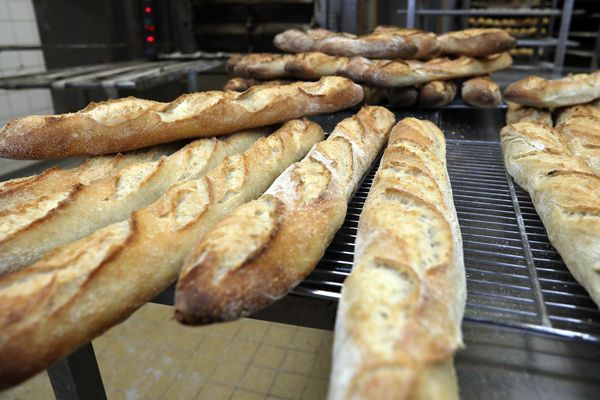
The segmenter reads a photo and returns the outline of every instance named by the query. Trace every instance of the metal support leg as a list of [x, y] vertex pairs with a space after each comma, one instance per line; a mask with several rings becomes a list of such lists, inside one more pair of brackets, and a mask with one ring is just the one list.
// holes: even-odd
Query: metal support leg
[[188, 87], [188, 93], [193, 93], [198, 91], [198, 71], [193, 68], [188, 71], [187, 81]]
[[99, 369], [91, 342], [90, 342], [73, 353], [69, 356], [50, 367], [47, 371], [55, 396], [57, 400], [107, 400]]
[[415, 24], [416, 4], [416, 0], [408, 0], [407, 5], [407, 14], [406, 27], [409, 28], [415, 28]]
[[554, 75], [559, 75], [561, 72], [564, 64], [564, 60], [566, 52], [566, 44], [570, 27], [572, 13], [574, 2], [574, 0], [565, 0], [561, 17], [560, 29], [559, 33], [558, 42], [555, 52], [554, 69]]

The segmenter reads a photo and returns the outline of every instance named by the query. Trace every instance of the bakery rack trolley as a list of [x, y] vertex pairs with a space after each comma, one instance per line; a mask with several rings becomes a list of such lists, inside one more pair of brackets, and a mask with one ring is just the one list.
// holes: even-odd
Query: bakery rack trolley
[[[582, 287], [574, 280], [553, 248], [526, 192], [519, 188], [505, 170], [498, 135], [504, 123], [504, 107], [493, 109], [474, 109], [457, 100], [439, 111], [408, 109], [395, 112], [397, 120], [409, 116], [427, 119], [436, 123], [446, 134], [448, 169], [463, 239], [468, 295], [463, 329], [466, 347], [457, 354], [456, 364], [462, 399], [542, 398], [547, 399], [600, 398], [600, 312]], [[323, 329], [333, 329], [337, 304], [344, 279], [350, 271], [359, 216], [378, 165], [376, 161], [365, 177], [350, 203], [345, 221], [315, 270], [290, 295], [251, 317], [270, 321]], [[47, 370], [57, 400], [91, 399], [105, 399], [106, 396], [91, 342]], [[312, 118], [330, 132], [338, 121], [350, 115], [351, 110]], [[173, 305], [174, 286], [153, 299], [155, 303]]]

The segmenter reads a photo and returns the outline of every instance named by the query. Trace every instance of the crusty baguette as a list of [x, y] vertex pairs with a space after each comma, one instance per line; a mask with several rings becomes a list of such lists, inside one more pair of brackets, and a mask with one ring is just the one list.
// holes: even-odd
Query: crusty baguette
[[481, 57], [503, 52], [510, 50], [516, 45], [516, 39], [502, 29], [489, 28], [485, 29], [468, 29], [460, 31], [451, 32], [438, 36], [438, 40], [441, 46], [441, 53], [444, 55], [458, 56], [457, 55], [473, 57]]
[[420, 88], [418, 97], [419, 103], [422, 107], [431, 109], [444, 107], [453, 101], [457, 92], [456, 83], [452, 81], [445, 81], [436, 80], [427, 83]]
[[500, 90], [499, 85], [488, 76], [482, 76], [469, 79], [463, 82], [461, 89], [461, 95], [465, 103], [473, 106], [485, 108], [494, 107], [498, 107], [502, 102], [502, 96]]
[[0, 130], [0, 156], [11, 158], [53, 158], [74, 155], [112, 153], [192, 137], [209, 137], [272, 124], [303, 116], [332, 112], [359, 104], [363, 97], [362, 88], [346, 79], [337, 77], [329, 77], [316, 82], [300, 82], [278, 86], [256, 86], [242, 93], [217, 91], [185, 94], [169, 104], [132, 98], [119, 99], [91, 105], [80, 112], [55, 116], [32, 116], [13, 120]]
[[571, 153], [585, 162], [594, 173], [600, 176], [600, 107], [592, 104], [586, 104], [588, 105], [576, 106], [562, 110], [557, 121], [556, 129], [561, 135]]
[[406, 59], [414, 57], [418, 49], [416, 45], [405, 40], [404, 36], [393, 32], [375, 32], [361, 36], [345, 33], [337, 33], [322, 29], [310, 29], [306, 31], [295, 29], [289, 29], [275, 36], [274, 41], [275, 46], [281, 50], [292, 53], [319, 52], [336, 56], [362, 56], [372, 58], [395, 59]]
[[129, 220], [110, 225], [76, 242], [57, 248], [35, 264], [23, 270], [0, 278], [0, 388], [15, 384], [33, 375], [126, 318], [139, 307], [157, 295], [175, 280], [186, 255], [212, 225], [242, 203], [257, 198], [286, 167], [306, 154], [312, 145], [323, 138], [323, 133], [319, 126], [306, 120], [292, 120], [268, 137], [260, 139], [245, 152], [226, 158], [222, 163], [202, 178], [177, 184], [150, 206], [134, 212]]
[[444, 134], [432, 123], [408, 117], [394, 127], [360, 217], [352, 271], [344, 284], [337, 314], [329, 395], [329, 400], [348, 399], [458, 399], [458, 386], [452, 363], [454, 354], [462, 344], [461, 323], [465, 305], [466, 287], [461, 235], [446, 167]]
[[234, 71], [235, 67], [240, 60], [245, 56], [239, 53], [233, 53], [230, 57], [226, 63], [226, 64], [225, 68], [227, 72], [231, 73]]
[[522, 122], [505, 126], [500, 133], [506, 167], [517, 183], [530, 194], [536, 210], [547, 231], [550, 242], [559, 253], [573, 276], [589, 293], [596, 304], [600, 306], [600, 176], [593, 173], [586, 163], [571, 154], [557, 131], [549, 127], [529, 122]]
[[600, 97], [600, 70], [590, 74], [582, 74], [570, 75], [564, 78], [555, 80], [550, 80], [535, 76], [530, 76], [513, 83], [507, 87], [504, 93], [505, 99], [519, 104], [541, 108], [552, 108], [585, 103], [590, 102]]
[[441, 45], [437, 39], [437, 35], [431, 32], [427, 32], [416, 29], [401, 28], [392, 26], [382, 26], [384, 25], [375, 27], [374, 32], [392, 32], [403, 37], [408, 43], [414, 44], [417, 48], [417, 52], [413, 57], [414, 59], [423, 60], [427, 60], [437, 56], [441, 53]]
[[[250, 65], [255, 65], [262, 71], [267, 71], [271, 79], [293, 77], [304, 79], [316, 79], [322, 76], [337, 75], [346, 76], [357, 82], [375, 86], [388, 87], [401, 87], [418, 85], [435, 80], [443, 80], [483, 75], [509, 67], [512, 63], [512, 59], [509, 53], [496, 54], [482, 59], [476, 59], [468, 57], [460, 57], [456, 59], [433, 59], [427, 62], [409, 61], [372, 60], [362, 57], [337, 57], [319, 53], [302, 53], [293, 55], [258, 55], [248, 56], [239, 61], [238, 66], [244, 66], [244, 71], [248, 72]], [[239, 74], [236, 66], [236, 74], [247, 77], [262, 78], [251, 74]]]
[[526, 106], [511, 102], [507, 102], [508, 107], [506, 113], [506, 123], [509, 124], [520, 122], [533, 122], [551, 127], [553, 126], [552, 116], [549, 110]]
[[385, 94], [390, 105], [394, 108], [399, 109], [412, 106], [416, 104], [418, 99], [419, 91], [415, 86], [407, 86], [409, 87], [385, 88]]
[[234, 77], [227, 82], [224, 86], [223, 90], [232, 90], [238, 92], [242, 92], [249, 89], [250, 87], [258, 85], [273, 86], [282, 85], [292, 83], [288, 80], [274, 80], [264, 81], [253, 79], [248, 78]]
[[55, 167], [50, 168], [37, 175], [5, 181], [0, 184], [0, 213], [11, 210], [19, 205], [25, 204], [53, 194], [71, 191], [78, 185], [86, 185], [96, 180], [113, 176], [121, 170], [135, 163], [153, 161], [174, 150], [169, 146], [158, 146], [149, 149], [120, 154], [113, 156], [105, 156], [91, 157], [77, 167], [66, 169]]
[[168, 157], [164, 157], [157, 161], [142, 162], [130, 165], [117, 173], [104, 179], [99, 179], [87, 185], [78, 184], [66, 190], [40, 199], [0, 213], [2, 228], [0, 232], [0, 275], [23, 268], [33, 263], [50, 250], [58, 246], [77, 240], [107, 225], [127, 219], [132, 211], [148, 205], [160, 197], [169, 187], [178, 182], [197, 179], [220, 163], [225, 157], [245, 150], [265, 132], [259, 129], [255, 132], [247, 132], [233, 135], [225, 140], [209, 139], [202, 139], [195, 141]]
[[344, 221], [348, 202], [360, 179], [367, 170], [385, 142], [394, 120], [394, 114], [382, 107], [373, 106], [362, 108], [356, 115], [339, 123], [327, 140], [316, 145], [303, 160], [289, 167], [259, 199], [239, 207], [204, 236], [185, 262], [176, 288], [175, 317], [184, 324], [201, 324], [236, 319], [253, 313], [284, 296], [313, 270], [336, 232]]

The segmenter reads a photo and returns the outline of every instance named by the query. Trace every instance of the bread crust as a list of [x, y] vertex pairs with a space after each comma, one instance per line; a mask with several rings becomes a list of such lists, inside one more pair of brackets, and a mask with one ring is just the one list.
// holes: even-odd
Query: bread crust
[[303, 160], [289, 167], [259, 199], [240, 207], [214, 227], [195, 248], [186, 261], [176, 288], [175, 305], [175, 317], [184, 324], [195, 325], [236, 319], [253, 313], [284, 296], [313, 270], [336, 232], [341, 226], [346, 214], [347, 204], [361, 177], [367, 170], [386, 140], [394, 119], [394, 115], [383, 107], [371, 106], [362, 108], [356, 115], [340, 122], [328, 138], [315, 146]]
[[437, 39], [437, 35], [431, 32], [427, 32], [416, 29], [401, 28], [392, 26], [384, 26], [383, 25], [375, 27], [374, 32], [384, 32], [393, 33], [401, 36], [409, 43], [414, 44], [417, 48], [417, 52], [413, 57], [414, 59], [421, 60], [427, 60], [439, 56], [441, 52], [441, 45]]
[[250, 87], [258, 85], [269, 86], [273, 86], [284, 85], [292, 82], [289, 80], [274, 80], [264, 81], [253, 79], [248, 78], [234, 77], [227, 82], [224, 86], [223, 90], [230, 90], [238, 92], [243, 92], [249, 89]]
[[584, 161], [572, 155], [559, 132], [549, 127], [529, 122], [521, 122], [505, 126], [501, 131], [500, 136], [507, 170], [517, 183], [530, 194], [537, 213], [545, 227], [551, 244], [558, 251], [572, 275], [588, 292], [598, 306], [600, 303], [600, 177], [594, 173]]
[[202, 178], [179, 183], [167, 191], [159, 200], [147, 207], [133, 213], [129, 220], [110, 225], [78, 241], [56, 249], [37, 263], [23, 270], [0, 278], [0, 389], [22, 381], [50, 365], [129, 316], [139, 307], [157, 295], [175, 280], [186, 255], [209, 228], [237, 206], [260, 195], [288, 165], [304, 156], [312, 145], [323, 138], [323, 133], [319, 126], [306, 120], [292, 120], [272, 135], [260, 139], [246, 151], [226, 159]]
[[420, 105], [425, 108], [431, 109], [444, 107], [453, 101], [457, 92], [456, 83], [452, 81], [441, 81], [432, 81], [427, 83], [420, 88], [418, 100]]
[[461, 235], [446, 167], [444, 135], [433, 123], [407, 117], [394, 127], [360, 217], [352, 271], [344, 283], [336, 321], [332, 367], [328, 399], [380, 399], [388, 397], [396, 399], [458, 399], [458, 387], [452, 363], [454, 353], [462, 346], [461, 323], [465, 305], [466, 287]]
[[295, 29], [289, 29], [275, 36], [274, 41], [275, 46], [283, 51], [292, 53], [315, 52], [320, 52], [331, 55], [352, 57], [361, 56], [372, 58], [406, 59], [411, 58], [417, 54], [418, 49], [416, 45], [406, 40], [404, 36], [393, 32], [375, 32], [360, 36], [344, 33], [337, 33], [321, 29], [310, 29], [306, 31]]
[[585, 103], [591, 102], [596, 99], [600, 98], [600, 70], [590, 74], [582, 74], [570, 75], [562, 79], [550, 80], [535, 76], [530, 76], [513, 83], [506, 88], [504, 95], [506, 100], [523, 105], [540, 108], [553, 108]]
[[0, 130], [0, 156], [21, 159], [31, 158], [35, 159], [54, 158], [77, 155], [91, 155], [123, 151], [186, 138], [218, 136], [250, 128], [265, 126], [303, 116], [332, 112], [359, 104], [363, 97], [362, 89], [351, 81], [338, 77], [326, 77], [317, 82], [300, 82], [279, 86], [255, 86], [242, 93], [217, 91], [186, 94], [170, 103], [161, 103], [133, 98], [119, 99], [91, 105], [79, 112], [54, 116], [32, 116], [13, 120]]
[[385, 89], [385, 93], [389, 103], [393, 108], [398, 108], [398, 109], [412, 106], [416, 104], [418, 99], [419, 91], [416, 87], [412, 86], [408, 86], [408, 87], [390, 88]]
[[[347, 77], [356, 82], [383, 87], [402, 87], [418, 85], [437, 80], [446, 80], [487, 74], [499, 70], [507, 68], [512, 64], [512, 58], [509, 53], [496, 54], [482, 59], [476, 59], [468, 57], [432, 59], [426, 62], [412, 61], [369, 60], [363, 57], [339, 57], [331, 56], [321, 53], [303, 53], [294, 55], [271, 55], [263, 60], [258, 57], [251, 59], [257, 62], [261, 62], [261, 67], [268, 70], [272, 64], [275, 78], [294, 77], [304, 79], [316, 79], [321, 76], [338, 75]], [[280, 63], [284, 60], [284, 72], [281, 71]], [[252, 60], [248, 58], [239, 63]]]
[[[4, 231], [0, 233], [0, 253], [4, 255], [0, 260], [0, 275], [21, 269], [33, 263], [53, 248], [79, 239], [107, 225], [127, 219], [132, 211], [146, 206], [156, 200], [174, 183], [199, 178], [216, 166], [226, 157], [242, 152], [269, 130], [256, 130], [233, 135], [225, 140], [209, 139], [201, 139], [193, 142], [168, 157], [163, 157], [159, 160], [134, 163], [112, 175], [87, 184], [78, 184], [61, 193], [56, 191], [52, 196], [60, 195], [60, 200], [50, 205], [45, 204], [47, 196], [17, 206], [0, 214], [0, 222], [4, 223]], [[42, 212], [31, 212], [42, 207]], [[8, 225], [13, 223], [12, 230]]]
[[516, 46], [516, 39], [504, 30], [492, 28], [480, 29], [468, 29], [459, 31], [451, 32], [438, 36], [438, 40], [441, 47], [441, 52], [443, 55], [456, 56], [482, 57], [507, 51]]
[[519, 104], [507, 101], [508, 108], [506, 112], [506, 123], [509, 124], [520, 122], [532, 122], [551, 127], [553, 126], [552, 115], [548, 109], [540, 109], [533, 107], [523, 106]]
[[470, 105], [483, 108], [489, 108], [498, 107], [502, 102], [502, 96], [500, 90], [499, 85], [488, 76], [482, 76], [469, 79], [463, 82], [461, 89], [461, 94], [464, 101]]

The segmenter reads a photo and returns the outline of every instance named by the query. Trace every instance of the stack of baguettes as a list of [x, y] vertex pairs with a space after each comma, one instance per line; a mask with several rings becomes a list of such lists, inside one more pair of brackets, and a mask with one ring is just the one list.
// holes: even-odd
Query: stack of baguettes
[[516, 43], [515, 39], [502, 29], [471, 29], [438, 35], [414, 29], [380, 26], [371, 33], [363, 36], [332, 32], [324, 29], [311, 29], [304, 31], [293, 29], [279, 34], [274, 39], [275, 46], [288, 54], [269, 54], [261, 53], [244, 56], [236, 55], [229, 60], [228, 68], [235, 77], [226, 84], [225, 89], [242, 91], [257, 83], [270, 80], [293, 79], [313, 80], [323, 76], [336, 75], [345, 76], [369, 88], [364, 99], [367, 104], [379, 104], [387, 100], [392, 106], [403, 107], [418, 104], [425, 108], [438, 108], [449, 104], [457, 94], [456, 79], [465, 79], [460, 90], [465, 102], [478, 107], [496, 107], [503, 101], [498, 84], [490, 79], [489, 73], [510, 67], [512, 59], [508, 52]]
[[[169, 104], [130, 98], [94, 104], [79, 112], [54, 116], [33, 116], [14, 120], [0, 130], [0, 155], [16, 158], [55, 158], [70, 155], [101, 154], [128, 150], [200, 136], [189, 144], [161, 144], [151, 148], [111, 156], [99, 155], [72, 169], [53, 168], [35, 176], [0, 183], [0, 388], [8, 387], [31, 376], [126, 318], [175, 280], [187, 255], [210, 228], [238, 206], [260, 196], [289, 165], [305, 156], [314, 145], [324, 138], [320, 125], [298, 117], [336, 111], [356, 105], [364, 97], [361, 87], [343, 77], [326, 77], [317, 82], [301, 82], [277, 86], [257, 86], [245, 93], [213, 92], [185, 95]], [[368, 107], [358, 114], [377, 126], [362, 133], [385, 135], [387, 125], [378, 117], [385, 109]], [[378, 150], [357, 142], [352, 149], [361, 154]], [[262, 126], [288, 121], [278, 128]], [[371, 160], [363, 159], [365, 169]], [[226, 138], [213, 137], [230, 133]]]
[[[500, 133], [507, 170], [519, 185], [529, 192], [536, 210], [546, 229], [551, 243], [559, 253], [573, 276], [589, 293], [596, 304], [600, 306], [600, 70], [590, 74], [578, 74], [555, 80], [549, 80], [532, 76], [510, 85], [505, 92], [505, 97], [510, 100], [507, 116], [507, 124]], [[553, 109], [556, 115], [556, 122], [551, 118]]]

